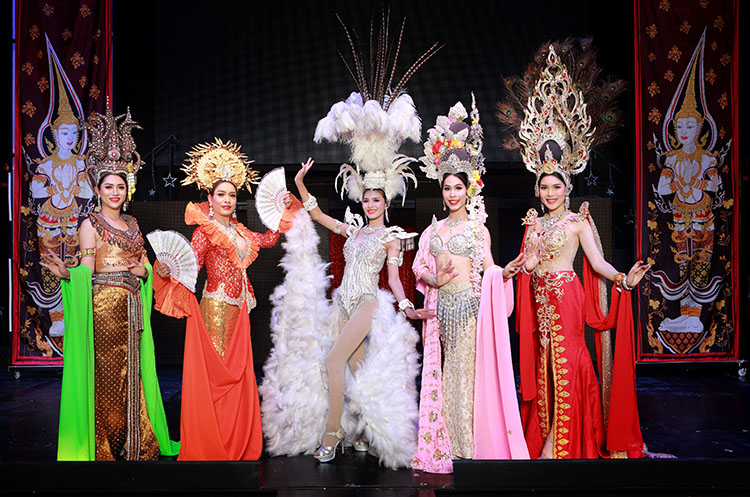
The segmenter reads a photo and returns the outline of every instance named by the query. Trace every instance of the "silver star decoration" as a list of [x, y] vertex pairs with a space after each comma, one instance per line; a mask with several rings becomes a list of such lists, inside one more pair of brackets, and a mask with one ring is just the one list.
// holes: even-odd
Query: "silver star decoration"
[[165, 187], [167, 187], [174, 188], [177, 178], [173, 177], [170, 172], [167, 177], [164, 177], [163, 179], [165, 183]]
[[606, 193], [609, 196], [613, 196], [614, 192], [613, 187], [613, 185], [611, 185], [607, 188]]
[[152, 197], [154, 197], [156, 192], [155, 191], [154, 189], [150, 189], [148, 192], [148, 195]]
[[592, 186], [596, 186], [598, 182], [598, 176], [593, 175], [593, 169], [590, 169], [589, 175], [583, 178], [587, 181], [587, 186], [591, 187]]
[[624, 220], [625, 218], [626, 225], [631, 225], [635, 222], [633, 213], [631, 211], [626, 214], [623, 215]]

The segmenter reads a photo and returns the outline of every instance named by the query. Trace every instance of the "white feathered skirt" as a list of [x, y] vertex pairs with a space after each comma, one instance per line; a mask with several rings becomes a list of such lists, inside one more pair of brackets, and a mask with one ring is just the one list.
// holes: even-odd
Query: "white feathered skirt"
[[[264, 378], [260, 387], [262, 420], [266, 449], [271, 455], [312, 454], [319, 444], [324, 432], [328, 406], [327, 376], [324, 360], [339, 333], [337, 309], [325, 297], [328, 285], [327, 266], [317, 253], [318, 237], [306, 212], [300, 211], [282, 247], [287, 251], [280, 264], [285, 273], [284, 281], [271, 296], [273, 307], [271, 325], [272, 350], [264, 366]], [[370, 452], [378, 458], [381, 464], [392, 469], [407, 468], [416, 452], [418, 413], [416, 379], [419, 369], [419, 359], [416, 347], [419, 337], [417, 331], [394, 308], [394, 298], [390, 292], [378, 290], [378, 305], [370, 332], [365, 339], [365, 359], [353, 375], [347, 368], [345, 401], [341, 422], [347, 434], [347, 444], [356, 438], [363, 437], [370, 442]]]

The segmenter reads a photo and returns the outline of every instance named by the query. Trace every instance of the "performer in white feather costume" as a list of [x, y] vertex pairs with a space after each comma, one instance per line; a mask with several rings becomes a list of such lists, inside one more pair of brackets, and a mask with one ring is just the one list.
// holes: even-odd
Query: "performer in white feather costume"
[[[304, 185], [304, 177], [314, 162], [309, 158], [294, 178], [307, 211], [313, 219], [330, 230], [347, 238], [344, 248], [346, 265], [341, 285], [334, 294], [330, 310], [321, 316], [332, 316], [329, 328], [313, 322], [320, 308], [320, 297], [325, 294], [325, 267], [314, 258], [300, 255], [298, 250], [312, 250], [294, 237], [315, 236], [308, 223], [301, 221], [290, 233], [282, 266], [288, 271], [283, 284], [273, 295], [276, 307], [272, 323], [275, 347], [266, 366], [267, 380], [260, 389], [264, 397], [264, 424], [271, 454], [308, 453], [319, 443], [314, 455], [321, 462], [331, 461], [345, 438], [356, 450], [369, 451], [378, 457], [382, 465], [393, 468], [407, 467], [416, 452], [418, 410], [415, 380], [418, 373], [417, 333], [404, 318], [423, 319], [432, 315], [431, 311], [417, 310], [405, 296], [398, 272], [406, 242], [417, 236], [396, 226], [385, 227], [388, 205], [395, 196], [406, 194], [406, 178], [417, 182], [408, 164], [415, 160], [396, 153], [403, 140], [419, 141], [421, 124], [412, 100], [402, 89], [406, 81], [437, 49], [436, 44], [418, 59], [394, 88], [390, 87], [395, 67], [386, 57], [389, 50], [386, 19], [383, 15], [372, 66], [365, 63], [350, 39], [357, 76], [349, 69], [359, 88], [345, 101], [337, 102], [318, 124], [314, 140], [350, 143], [355, 167], [345, 164], [341, 166], [342, 192], [362, 204], [368, 223], [348, 210], [343, 223], [323, 213]], [[379, 273], [387, 259], [390, 292], [378, 288]], [[286, 310], [306, 294], [303, 311]], [[297, 313], [301, 326], [292, 324], [286, 312]], [[366, 66], [375, 68], [372, 78], [363, 72]], [[310, 332], [318, 327], [317, 343]], [[393, 308], [395, 294], [400, 313]], [[320, 401], [328, 394], [327, 405]], [[327, 418], [321, 406], [327, 407]]]

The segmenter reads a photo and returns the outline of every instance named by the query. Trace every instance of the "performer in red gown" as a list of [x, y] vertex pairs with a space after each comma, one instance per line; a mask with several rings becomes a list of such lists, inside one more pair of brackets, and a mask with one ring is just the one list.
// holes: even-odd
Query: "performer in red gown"
[[[168, 266], [157, 262], [154, 286], [157, 310], [174, 317], [188, 317], [186, 332], [181, 413], [181, 448], [179, 460], [258, 460], [262, 450], [261, 416], [252, 353], [249, 312], [256, 304], [253, 290], [248, 280], [246, 270], [256, 258], [260, 248], [271, 247], [278, 241], [279, 232], [269, 231], [263, 234], [252, 232], [235, 219], [237, 190], [255, 181], [257, 173], [249, 169], [244, 154], [239, 153], [239, 145], [218, 141], [194, 148], [185, 170], [189, 176], [182, 184], [194, 182], [209, 192], [209, 201], [199, 204], [188, 203], [185, 213], [185, 224], [197, 225], [192, 238], [192, 245], [199, 267], [205, 266], [207, 277], [200, 304], [190, 290], [169, 276]], [[282, 220], [282, 230], [291, 226], [286, 220]]]
[[[527, 226], [523, 249], [526, 256], [523, 274], [519, 275], [516, 324], [521, 336], [521, 412], [527, 444], [532, 458], [641, 457], [643, 446], [639, 424], [635, 392], [632, 312], [629, 295], [651, 265], [637, 261], [627, 275], [619, 272], [603, 258], [598, 234], [585, 201], [577, 215], [569, 211], [569, 195], [572, 189], [571, 176], [584, 171], [595, 134], [582, 92], [573, 82], [567, 68], [550, 45], [534, 88], [530, 93], [519, 127], [518, 138], [526, 168], [536, 174], [536, 190], [547, 213], [541, 217], [531, 208], [523, 222]], [[585, 323], [597, 330], [601, 389], [584, 339]], [[579, 245], [583, 248], [585, 291], [572, 267]], [[610, 312], [605, 315], [606, 291], [603, 278], [615, 282]], [[610, 358], [608, 329], [617, 328], [614, 362]]]

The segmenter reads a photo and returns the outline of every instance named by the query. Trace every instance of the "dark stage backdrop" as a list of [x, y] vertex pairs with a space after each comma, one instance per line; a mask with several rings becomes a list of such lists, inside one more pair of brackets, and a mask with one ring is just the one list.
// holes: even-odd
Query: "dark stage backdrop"
[[[174, 133], [180, 139], [183, 154], [193, 143], [209, 140], [216, 136], [237, 141], [258, 164], [295, 164], [312, 154], [319, 163], [337, 164], [348, 159], [348, 150], [344, 145], [315, 144], [311, 141], [317, 121], [325, 115], [332, 104], [347, 97], [355, 87], [336, 51], [337, 46], [346, 54], [347, 42], [334, 13], [338, 12], [348, 27], [356, 29], [366, 42], [372, 8], [379, 15], [380, 3], [367, 1], [273, 2], [217, 1], [211, 3], [179, 0], [157, 2], [155, 8], [156, 89], [154, 142]], [[406, 13], [406, 30], [396, 78], [435, 40], [447, 45], [411, 79], [408, 89], [423, 120], [423, 132], [433, 125], [437, 114], [444, 114], [458, 99], [469, 103], [471, 90], [475, 92], [486, 136], [484, 151], [489, 162], [518, 162], [518, 156], [501, 149], [502, 130], [494, 117], [494, 104], [502, 97], [501, 76], [521, 72], [536, 49], [543, 41], [570, 36], [594, 36], [605, 71], [632, 81], [632, 6], [627, 2], [615, 2], [611, 5], [593, 1], [537, 2], [477, 1], [457, 7], [453, 0], [392, 2], [392, 33]], [[409, 143], [401, 150], [417, 157], [421, 155], [422, 145]], [[626, 155], [620, 166], [630, 169], [630, 156]]]

